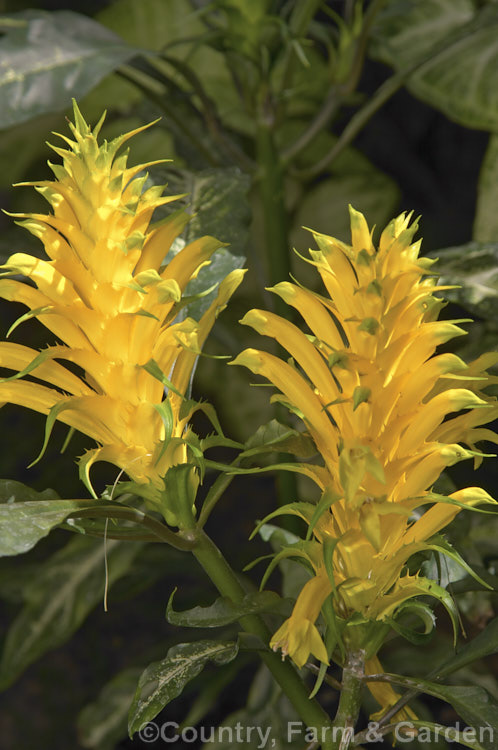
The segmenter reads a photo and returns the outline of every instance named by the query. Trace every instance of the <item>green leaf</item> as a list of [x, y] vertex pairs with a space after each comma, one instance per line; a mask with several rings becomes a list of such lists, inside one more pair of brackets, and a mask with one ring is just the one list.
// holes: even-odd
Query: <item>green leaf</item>
[[60, 499], [58, 495], [53, 489], [47, 489], [39, 492], [17, 481], [9, 479], [0, 479], [0, 503], [6, 503], [34, 501], [43, 501]]
[[291, 545], [301, 541], [297, 535], [290, 531], [271, 524], [266, 523], [258, 529], [258, 533], [265, 542], [270, 542], [275, 551], [279, 551], [284, 546]]
[[[185, 241], [190, 242], [199, 237], [205, 235], [216, 237], [221, 241], [229, 244], [233, 254], [243, 255], [247, 244], [251, 213], [248, 195], [250, 184], [250, 178], [235, 167], [221, 168], [211, 168], [195, 172], [185, 169], [173, 169], [165, 167], [158, 172], [168, 181], [168, 186], [173, 193], [185, 195], [183, 202], [193, 216], [184, 233]], [[182, 205], [180, 200], [173, 205], [164, 207], [164, 213], [168, 213]]]
[[161, 449], [157, 458], [157, 462], [161, 459], [167, 449], [170, 442], [175, 424], [175, 420], [172, 408], [170, 398], [166, 398], [161, 402], [153, 405], [154, 408], [161, 417], [164, 427], [164, 436], [161, 442]]
[[165, 659], [149, 665], [141, 675], [130, 711], [128, 727], [130, 737], [148, 722], [152, 721], [155, 717], [168, 703], [181, 694], [185, 685], [203, 670], [208, 661], [220, 665], [228, 663], [236, 657], [238, 650], [237, 643], [206, 640], [202, 640], [192, 643], [184, 643], [170, 648]]
[[240, 456], [240, 458], [251, 456], [266, 452], [287, 452], [303, 458], [308, 458], [316, 454], [316, 448], [309, 437], [279, 422], [275, 419], [273, 419], [265, 425], [260, 426], [254, 434], [247, 440], [244, 451]]
[[309, 463], [288, 462], [282, 462], [275, 464], [252, 468], [247, 468], [237, 467], [233, 464], [229, 465], [210, 460], [206, 460], [206, 466], [223, 471], [225, 471], [229, 474], [251, 474], [272, 471], [290, 471], [307, 476], [320, 486], [323, 486], [327, 471], [325, 468], [318, 465]]
[[[202, 16], [206, 9], [196, 9], [186, 0], [142, 0], [138, 3], [134, 0], [117, 0], [97, 14], [97, 20], [118, 34], [130, 44], [158, 52], [166, 51], [169, 56], [186, 62], [195, 73], [211, 102], [216, 104], [218, 117], [229, 126], [245, 134], [254, 132], [254, 122], [246, 114], [240, 104], [240, 97], [231, 75], [230, 64], [224, 49], [216, 49], [208, 43], [219, 38], [219, 33], [211, 32], [203, 22]], [[185, 87], [190, 93], [190, 89], [173, 68], [166, 70], [177, 86]], [[174, 104], [178, 102], [180, 96], [185, 99], [185, 93], [180, 88], [180, 93]], [[161, 71], [166, 69], [162, 64]]]
[[333, 556], [339, 540], [338, 538], [328, 538], [324, 540], [323, 548], [323, 552], [326, 572], [331, 586], [333, 595], [336, 596], [336, 590], [335, 573], [333, 563]]
[[[353, 392], [353, 412], [357, 409], [360, 404], [368, 402], [371, 395], [371, 389], [367, 387], [357, 386]], [[361, 324], [358, 330], [363, 330]]]
[[[453, 727], [438, 724], [433, 722], [427, 721], [410, 720], [409, 724], [421, 729], [424, 733], [424, 740], [422, 740], [422, 733], [420, 734], [418, 742], [419, 745], [438, 748], [441, 747], [439, 740], [440, 736], [451, 742], [455, 742], [475, 750], [484, 750], [483, 746], [476, 740], [471, 739], [468, 731], [461, 732]], [[434, 738], [434, 744], [427, 745], [426, 734], [429, 729], [429, 736]], [[431, 735], [430, 730], [434, 730]]]
[[451, 704], [459, 716], [470, 726], [477, 730], [477, 737], [485, 750], [495, 750], [496, 746], [495, 738], [498, 734], [498, 704], [484, 688], [473, 686], [436, 686], [425, 687], [426, 692]]
[[481, 168], [478, 185], [478, 194], [475, 220], [473, 230], [473, 239], [479, 242], [498, 242], [498, 213], [496, 209], [498, 205], [498, 134], [491, 133], [488, 146]]
[[204, 29], [198, 15], [186, 0], [170, 0], [166, 3], [161, 0], [142, 0], [138, 3], [134, 0], [118, 0], [98, 13], [98, 21], [124, 38], [129, 44], [156, 51], [161, 50], [168, 43], [179, 39], [183, 36], [188, 37], [201, 33]]
[[184, 395], [178, 391], [175, 387], [162, 371], [160, 367], [154, 359], [150, 359], [148, 362], [140, 366], [147, 372], [155, 378], [165, 386], [169, 390], [170, 390], [182, 399], [184, 398]]
[[421, 564], [420, 571], [423, 576], [435, 581], [441, 586], [446, 589], [456, 582], [465, 578], [467, 574], [459, 563], [446, 556], [442, 552], [438, 551], [432, 553], [430, 557]]
[[191, 464], [180, 464], [169, 468], [165, 476], [165, 486], [161, 496], [161, 504], [162, 510], [168, 520], [171, 515], [171, 525], [177, 525], [179, 519], [188, 526], [194, 524], [194, 516], [193, 511], [198, 487], [200, 480], [195, 466]]
[[439, 258], [439, 262], [433, 268], [434, 272], [440, 275], [440, 284], [460, 285], [458, 289], [444, 291], [444, 297], [458, 304], [485, 319], [495, 321], [498, 316], [498, 243], [487, 243], [471, 242], [461, 246], [451, 247], [429, 253], [430, 257]]
[[444, 537], [437, 535], [427, 544], [427, 549], [431, 549], [442, 554], [446, 557], [449, 557], [452, 561], [461, 566], [462, 569], [484, 587], [489, 588], [486, 583], [472, 568], [450, 544]]
[[230, 600], [224, 597], [218, 598], [211, 606], [205, 607], [197, 606], [192, 609], [180, 612], [174, 611], [172, 604], [176, 588], [170, 596], [167, 607], [166, 618], [170, 624], [187, 627], [221, 627], [235, 622], [246, 615], [269, 611], [274, 612], [279, 610], [282, 603], [281, 597], [274, 592], [264, 591], [247, 594], [239, 604], [235, 604]]
[[[290, 598], [295, 600], [310, 577], [309, 571], [299, 562], [293, 559], [282, 557], [278, 562], [278, 566], [282, 574], [282, 595], [285, 599]], [[259, 530], [259, 534], [264, 541], [269, 541], [272, 547], [277, 554], [286, 546], [295, 544], [299, 542], [300, 538], [291, 532], [271, 524], [265, 523]]]
[[483, 631], [470, 642], [465, 644], [456, 654], [446, 661], [431, 674], [431, 678], [435, 676], [441, 678], [458, 670], [477, 660], [498, 652], [498, 617], [490, 622]]
[[[60, 132], [64, 126], [61, 121], [63, 119], [60, 114], [51, 113], [12, 127], [2, 131], [0, 146], [0, 161], [2, 165], [0, 176], [0, 187], [10, 190], [12, 184], [21, 180], [30, 164], [36, 161], [45, 161], [47, 152], [46, 140], [50, 140], [52, 131]], [[12, 253], [12, 248], [18, 243], [20, 235], [26, 235], [22, 250], [31, 253], [38, 247], [38, 255], [42, 254], [44, 250], [39, 241], [33, 235], [29, 235], [16, 226], [4, 227], [0, 241], [0, 261], [5, 262]], [[98, 116], [104, 111], [101, 106]]]
[[0, 507], [0, 556], [9, 556], [23, 553], [35, 546], [40, 539], [48, 535], [52, 529], [64, 522], [68, 515], [75, 511], [94, 506], [91, 501], [61, 500], [32, 500], [25, 502], [14, 502], [7, 500]]
[[426, 594], [437, 599], [445, 608], [452, 622], [454, 637], [454, 645], [456, 645], [457, 636], [459, 625], [459, 616], [457, 607], [451, 595], [434, 581], [419, 577], [417, 580], [417, 584], [422, 594]]
[[[396, 615], [396, 619], [389, 618], [388, 621], [392, 628], [408, 641], [420, 646], [429, 640], [432, 636], [435, 626], [436, 618], [430, 606], [419, 600], [410, 600], [399, 606]], [[421, 621], [424, 627], [423, 631], [418, 630], [414, 625], [402, 625], [399, 621], [400, 617], [404, 612], [414, 616]]]
[[467, 127], [494, 130], [498, 129], [498, 67], [492, 62], [498, 54], [498, 7], [496, 3], [485, 3], [479, 10], [471, 0], [392, 0], [379, 16], [373, 30], [374, 43], [372, 47], [373, 56], [401, 71], [417, 63], [425, 61], [409, 78], [407, 86], [411, 92], [452, 119]]
[[[185, 203], [193, 216], [182, 235], [182, 241], [177, 240], [171, 252], [178, 252], [185, 244], [205, 235], [216, 237], [222, 242], [228, 243], [229, 248], [221, 248], [213, 255], [209, 264], [201, 269], [197, 277], [188, 284], [185, 292], [185, 296], [195, 296], [220, 283], [231, 271], [243, 267], [245, 260], [244, 253], [248, 239], [251, 214], [247, 195], [251, 179], [235, 168], [227, 169], [209, 169], [196, 173], [185, 170], [155, 170], [154, 180], [167, 181], [169, 189], [175, 193], [188, 194]], [[198, 320], [216, 297], [216, 288], [214, 290], [189, 304], [180, 313]], [[174, 205], [176, 210], [182, 203], [177, 200]]]
[[30, 119], [38, 115], [64, 109], [70, 105], [72, 97], [79, 99], [106, 75], [138, 52], [113, 33], [92, 19], [69, 10], [49, 12], [33, 10], [28, 10], [0, 18], [0, 29], [4, 34], [0, 39], [0, 55], [2, 59], [2, 69], [0, 75], [0, 128], [5, 128]]
[[498, 730], [498, 704], [484, 688], [475, 686], [450, 686], [442, 685], [419, 678], [405, 677], [397, 675], [386, 675], [387, 681], [413, 690], [417, 692], [422, 692], [442, 700], [452, 705], [456, 712], [468, 725], [476, 730], [477, 739], [484, 750], [495, 750], [496, 746], [495, 740]]
[[110, 541], [105, 546], [103, 541], [77, 536], [48, 560], [39, 570], [38, 575], [31, 580], [24, 590], [25, 605], [7, 633], [0, 666], [0, 687], [6, 687], [21, 674], [26, 667], [46, 652], [64, 643], [75, 631], [94, 607], [103, 600], [105, 583], [104, 562], [107, 554], [109, 587], [129, 570], [141, 545]]
[[[196, 279], [189, 282], [186, 289], [187, 294], [192, 295], [196, 295], [202, 292], [209, 287], [216, 285], [226, 277], [233, 270], [238, 269], [243, 267], [246, 260], [244, 256], [236, 255], [226, 248], [222, 248], [214, 254], [209, 265], [201, 269]], [[187, 305], [187, 314], [198, 321], [206, 311], [216, 295], [216, 290]]]
[[281, 515], [293, 515], [303, 519], [308, 523], [310, 522], [315, 512], [314, 504], [304, 501], [295, 501], [281, 506], [270, 513], [261, 520], [257, 522], [255, 528], [251, 534], [250, 539], [252, 539], [258, 532], [263, 536], [260, 530], [268, 526], [267, 521], [271, 520]]
[[317, 523], [322, 516], [327, 512], [340, 496], [333, 492], [327, 488], [324, 491], [311, 516], [306, 536], [306, 540], [310, 539]]
[[79, 714], [77, 723], [79, 740], [83, 747], [98, 750], [114, 750], [118, 742], [127, 736], [127, 718], [130, 706], [136, 689], [136, 685], [142, 671], [142, 668], [129, 668], [117, 674], [101, 690], [95, 701], [86, 706]]

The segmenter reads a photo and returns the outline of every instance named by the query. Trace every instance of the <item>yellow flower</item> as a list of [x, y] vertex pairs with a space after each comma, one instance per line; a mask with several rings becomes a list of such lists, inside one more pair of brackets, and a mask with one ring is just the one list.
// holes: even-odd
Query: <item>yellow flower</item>
[[[326, 598], [332, 594], [334, 614], [345, 622], [358, 615], [366, 622], [390, 623], [405, 602], [421, 594], [434, 594], [451, 610], [445, 590], [419, 575], [407, 573], [407, 560], [417, 551], [433, 549], [457, 556], [442, 539], [432, 539], [462, 508], [495, 501], [481, 489], [470, 487], [443, 498], [430, 490], [444, 468], [476, 454], [475, 443], [482, 440], [498, 441], [495, 434], [481, 426], [497, 417], [496, 399], [483, 394], [483, 389], [497, 379], [488, 377], [484, 369], [498, 362], [498, 354], [485, 355], [469, 365], [453, 354], [435, 354], [438, 345], [466, 332], [455, 323], [436, 320], [443, 303], [434, 293], [443, 290], [427, 272], [433, 261], [418, 257], [420, 242], [411, 242], [418, 224], [409, 225], [410, 217], [403, 214], [391, 222], [382, 234], [376, 250], [364, 217], [351, 208], [352, 246], [322, 234], [313, 233], [319, 249], [309, 252], [326, 289], [325, 297], [287, 281], [270, 289], [300, 313], [306, 326], [302, 328], [272, 313], [252, 309], [241, 322], [274, 339], [291, 355], [288, 363], [267, 352], [245, 349], [232, 364], [243, 365], [272, 382], [281, 391], [272, 398], [282, 402], [303, 420], [324, 465], [298, 464], [294, 468], [312, 477], [324, 492], [319, 509], [307, 503], [290, 504], [288, 512], [299, 514], [310, 526], [311, 539], [300, 550], [316, 575], [299, 594], [294, 613], [273, 638], [274, 647], [280, 645], [300, 666], [312, 652], [325, 663], [323, 652], [307, 623], [314, 623]], [[307, 588], [313, 580], [320, 580], [320, 595], [311, 603]]]
[[327, 651], [316, 627], [315, 622], [320, 612], [324, 600], [329, 594], [329, 582], [322, 577], [317, 576], [310, 579], [303, 588], [298, 601], [291, 616], [277, 631], [269, 644], [273, 650], [281, 649], [283, 658], [288, 654], [292, 655], [294, 661], [300, 669], [307, 662], [310, 652], [323, 663], [328, 663]]
[[89, 486], [89, 467], [98, 459], [118, 465], [134, 482], [148, 485], [160, 494], [168, 467], [187, 461], [185, 439], [194, 405], [185, 399], [197, 356], [217, 316], [241, 280], [243, 271], [234, 271], [220, 284], [217, 296], [199, 322], [179, 316], [185, 287], [223, 243], [211, 237], [202, 237], [169, 256], [169, 264], [160, 265], [190, 218], [186, 212], [178, 211], [156, 224], [150, 224], [154, 209], [179, 197], [162, 197], [163, 187], [145, 187], [147, 163], [127, 168], [127, 151], [117, 154], [123, 144], [143, 127], [99, 145], [97, 138], [103, 118], [92, 131], [74, 106], [75, 124], [69, 123], [74, 140], [61, 136], [69, 148], [52, 147], [63, 160], [63, 165], [51, 165], [56, 180], [32, 183], [52, 206], [52, 214], [20, 214], [21, 224], [43, 242], [48, 261], [17, 252], [3, 265], [4, 277], [20, 275], [28, 277], [30, 284], [11, 278], [0, 278], [0, 297], [25, 304], [30, 312], [20, 318], [35, 317], [60, 341], [40, 353], [22, 344], [0, 342], [0, 365], [18, 372], [0, 383], [0, 402], [16, 403], [47, 414], [47, 439], [55, 418], [91, 437], [100, 445], [80, 459], [81, 474]]

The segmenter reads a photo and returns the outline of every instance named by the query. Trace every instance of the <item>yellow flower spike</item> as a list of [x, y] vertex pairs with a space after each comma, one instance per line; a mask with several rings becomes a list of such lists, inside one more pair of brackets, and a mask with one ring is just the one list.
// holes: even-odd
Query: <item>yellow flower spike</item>
[[[411, 214], [400, 214], [381, 234], [379, 250], [374, 247], [370, 230], [363, 216], [351, 208], [351, 246], [320, 233], [313, 233], [319, 249], [309, 253], [327, 291], [324, 296], [283, 280], [271, 289], [304, 318], [302, 328], [260, 309], [248, 312], [242, 322], [273, 338], [293, 356], [294, 367], [269, 354], [253, 349], [241, 353], [234, 362], [264, 376], [283, 394], [283, 402], [304, 420], [306, 431], [315, 444], [322, 470], [322, 490], [335, 500], [313, 522], [312, 538], [307, 542], [308, 561], [315, 573], [298, 597], [293, 613], [273, 637], [272, 644], [300, 665], [312, 654], [327, 663], [313, 626], [329, 590], [336, 616], [346, 622], [385, 622], [413, 597], [431, 595], [439, 599], [457, 622], [444, 590], [420, 576], [406, 575], [406, 563], [413, 554], [435, 547], [431, 540], [463, 509], [496, 502], [477, 487], [460, 490], [447, 498], [431, 491], [434, 483], [446, 467], [475, 455], [475, 443], [483, 439], [498, 442], [496, 434], [482, 427], [498, 415], [498, 401], [484, 392], [496, 379], [485, 372], [498, 361], [498, 354], [484, 355], [469, 366], [453, 354], [436, 354], [437, 346], [466, 332], [453, 321], [437, 321], [443, 302], [433, 295], [443, 290], [428, 274], [433, 262], [418, 257], [420, 241], [413, 241], [418, 222], [411, 223]], [[394, 702], [393, 692], [372, 687], [372, 691], [385, 708]], [[332, 406], [323, 402], [338, 393]]]
[[[149, 125], [123, 135], [109, 143], [96, 140], [103, 118], [92, 131], [74, 105], [73, 139], [62, 135], [66, 148], [53, 148], [62, 158], [63, 165], [51, 165], [55, 179], [31, 183], [51, 206], [51, 213], [17, 215], [18, 222], [42, 241], [48, 257], [45, 261], [23, 253], [14, 253], [2, 268], [3, 276], [25, 275], [30, 283], [7, 278], [0, 278], [0, 297], [27, 305], [28, 310], [11, 329], [33, 316], [63, 342], [39, 352], [12, 342], [0, 342], [0, 365], [15, 374], [0, 381], [0, 403], [16, 403], [48, 415], [44, 448], [56, 419], [89, 435], [99, 445], [80, 458], [80, 474], [92, 492], [88, 471], [97, 459], [114, 463], [133, 481], [144, 486], [144, 495], [159, 510], [166, 471], [174, 465], [187, 462], [188, 419], [193, 407], [180, 419], [180, 410], [199, 352], [217, 316], [241, 280], [243, 271], [236, 271], [221, 283], [216, 300], [201, 321], [175, 322], [186, 286], [223, 243], [211, 237], [200, 237], [167, 260], [168, 251], [190, 218], [184, 211], [178, 211], [156, 224], [150, 224], [154, 210], [180, 196], [162, 196], [162, 187], [145, 188], [145, 168], [161, 161], [127, 167], [127, 151], [117, 154], [123, 143]], [[171, 524], [175, 516], [166, 508], [161, 509]], [[81, 375], [73, 373], [71, 366], [76, 365]]]

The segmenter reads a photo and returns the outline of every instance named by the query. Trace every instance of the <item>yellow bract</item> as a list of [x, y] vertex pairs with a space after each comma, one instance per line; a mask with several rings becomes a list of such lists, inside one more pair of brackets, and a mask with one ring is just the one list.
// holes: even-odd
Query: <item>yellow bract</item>
[[[211, 237], [203, 237], [170, 254], [167, 266], [160, 265], [190, 218], [186, 212], [179, 210], [157, 224], [150, 224], [154, 210], [180, 196], [162, 197], [163, 187], [145, 187], [147, 163], [127, 168], [127, 151], [117, 155], [122, 145], [141, 128], [99, 145], [97, 138], [103, 118], [92, 132], [75, 106], [75, 124], [69, 123], [75, 140], [61, 136], [69, 148], [53, 148], [63, 158], [63, 165], [50, 165], [57, 179], [33, 184], [52, 206], [52, 214], [19, 214], [20, 224], [42, 240], [48, 261], [16, 252], [3, 267], [0, 292], [1, 297], [25, 304], [31, 311], [21, 318], [35, 317], [62, 342], [40, 353], [25, 346], [7, 342], [0, 343], [0, 365], [18, 372], [0, 383], [0, 401], [20, 404], [48, 415], [48, 432], [55, 418], [89, 435], [100, 445], [81, 459], [82, 473], [89, 485], [88, 472], [93, 461], [104, 460], [116, 464], [136, 483], [149, 484], [160, 493], [168, 467], [186, 461], [185, 440], [192, 409], [186, 408], [184, 399], [198, 354], [218, 314], [242, 279], [243, 271], [234, 271], [220, 284], [216, 298], [199, 322], [178, 316], [185, 287], [223, 243]], [[20, 274], [28, 277], [32, 284], [6, 277]], [[67, 368], [55, 360], [68, 362]]]
[[[309, 253], [326, 289], [325, 297], [286, 281], [270, 289], [300, 313], [307, 327], [300, 327], [269, 312], [252, 309], [241, 322], [274, 339], [292, 356], [288, 363], [265, 352], [246, 349], [234, 361], [269, 379], [281, 392], [274, 396], [302, 418], [325, 466], [317, 476], [320, 487], [335, 499], [314, 522], [312, 538], [303, 551], [315, 575], [300, 593], [292, 616], [275, 635], [271, 644], [289, 654], [300, 667], [311, 653], [326, 662], [325, 645], [318, 645], [316, 628], [311, 627], [328, 597], [332, 594], [334, 611], [344, 621], [359, 615], [366, 621], [385, 621], [395, 615], [400, 605], [417, 595], [434, 593], [444, 599], [444, 592], [418, 575], [408, 575], [405, 564], [414, 552], [437, 546], [428, 540], [446, 526], [462, 508], [493, 501], [482, 489], [469, 488], [444, 498], [430, 493], [432, 485], [446, 467], [475, 454], [475, 442], [485, 439], [498, 442], [495, 434], [480, 427], [498, 416], [497, 400], [484, 394], [483, 389], [497, 378], [489, 378], [484, 369], [498, 362], [498, 354], [486, 355], [468, 366], [454, 354], [434, 354], [438, 345], [466, 332], [453, 322], [436, 320], [443, 301], [433, 293], [443, 290], [427, 272], [433, 262], [418, 257], [420, 242], [411, 242], [418, 224], [409, 225], [409, 216], [402, 214], [384, 229], [376, 250], [364, 217], [351, 208], [352, 246], [322, 234], [312, 233], [319, 249]], [[311, 514], [295, 505], [288, 508], [309, 523]], [[300, 469], [312, 475], [303, 464]]]

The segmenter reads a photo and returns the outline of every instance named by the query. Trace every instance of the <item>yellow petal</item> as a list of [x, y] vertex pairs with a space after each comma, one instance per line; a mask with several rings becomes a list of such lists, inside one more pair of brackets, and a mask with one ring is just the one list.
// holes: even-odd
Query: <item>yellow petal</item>
[[249, 368], [253, 373], [262, 375], [272, 382], [289, 400], [298, 409], [302, 412], [319, 449], [325, 459], [326, 463], [337, 456], [337, 435], [335, 429], [326, 416], [318, 398], [309, 387], [304, 379], [291, 367], [272, 355], [252, 349], [246, 349], [232, 361], [230, 365], [242, 365]]
[[[371, 721], [377, 721], [383, 713], [396, 704], [400, 696], [392, 687], [389, 682], [367, 682], [368, 689], [382, 709], [370, 715]], [[377, 656], [368, 659], [365, 663], [365, 675], [383, 674], [384, 671]], [[393, 723], [414, 720], [418, 719], [416, 714], [408, 707], [404, 707], [392, 717]]]
[[158, 270], [166, 256], [174, 239], [182, 232], [191, 217], [185, 212], [176, 213], [169, 217], [165, 222], [153, 230], [149, 235], [145, 244], [139, 261], [135, 269], [135, 274], [150, 269]]
[[451, 389], [437, 395], [428, 402], [420, 407], [417, 414], [401, 439], [399, 449], [401, 454], [407, 454], [418, 448], [421, 442], [431, 439], [431, 435], [449, 412], [485, 406], [486, 402], [467, 389]]
[[[92, 394], [91, 389], [78, 377], [58, 363], [51, 361], [43, 361], [32, 370], [30, 374], [74, 395]], [[0, 366], [20, 372], [29, 366], [41, 353], [23, 345], [3, 341], [0, 345]], [[57, 347], [58, 350], [64, 351], [66, 347]]]
[[210, 259], [214, 252], [225, 244], [214, 238], [206, 236], [196, 240], [183, 248], [181, 251], [174, 256], [161, 274], [163, 279], [175, 278], [180, 287], [183, 291], [197, 269], [204, 263]]
[[443, 503], [438, 503], [427, 510], [408, 530], [404, 536], [404, 543], [407, 545], [427, 540], [450, 523], [461, 510], [459, 507]]
[[269, 289], [273, 292], [279, 295], [287, 304], [291, 305], [300, 312], [307, 324], [318, 340], [324, 343], [332, 350], [342, 350], [344, 346], [344, 342], [337, 326], [325, 307], [313, 293], [296, 285], [286, 282], [282, 282]]
[[270, 336], [279, 342], [299, 364], [318, 390], [322, 399], [322, 403], [327, 404], [339, 397], [340, 393], [332, 376], [322, 357], [313, 345], [297, 327], [279, 316], [269, 312], [253, 309], [247, 313], [240, 322], [244, 325], [249, 325], [262, 334]]

